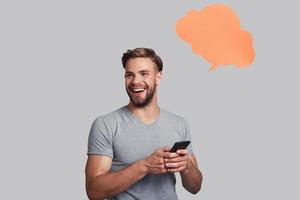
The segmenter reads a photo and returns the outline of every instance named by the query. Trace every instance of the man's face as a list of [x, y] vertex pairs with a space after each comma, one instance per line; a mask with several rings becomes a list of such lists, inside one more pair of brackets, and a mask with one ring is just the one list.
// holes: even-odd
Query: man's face
[[158, 72], [156, 65], [150, 58], [134, 58], [128, 60], [125, 67], [125, 84], [127, 93], [130, 98], [132, 103], [137, 107], [143, 107], [149, 104], [153, 98], [156, 90], [156, 87], [159, 82], [161, 78], [161, 72]]

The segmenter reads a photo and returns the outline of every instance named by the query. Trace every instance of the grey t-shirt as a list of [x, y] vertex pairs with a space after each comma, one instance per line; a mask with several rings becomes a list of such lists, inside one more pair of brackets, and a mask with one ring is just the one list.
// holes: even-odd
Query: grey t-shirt
[[[95, 154], [107, 156], [112, 158], [112, 164], [111, 171], [117, 171], [139, 160], [144, 159], [153, 153], [157, 149], [166, 146], [172, 147], [175, 142], [186, 140], [191, 140], [190, 130], [185, 119], [161, 108], [159, 116], [152, 124], [144, 124], [127, 109], [127, 105], [120, 108], [112, 112], [96, 118], [93, 123], [90, 132], [88, 142], [88, 150], [87, 154]], [[175, 189], [176, 180], [174, 173], [168, 173], [161, 175], [148, 174], [144, 178], [137, 182], [125, 191], [112, 198], [112, 200], [133, 200], [137, 199], [148, 200], [178, 200]], [[193, 154], [191, 143], [188, 147], [189, 153]]]

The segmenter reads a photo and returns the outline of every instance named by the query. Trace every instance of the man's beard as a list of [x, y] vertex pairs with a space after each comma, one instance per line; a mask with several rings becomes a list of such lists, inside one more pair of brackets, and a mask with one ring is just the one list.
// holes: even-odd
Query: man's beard
[[[131, 94], [131, 90], [126, 87], [126, 91], [132, 103], [137, 107], [144, 107], [148, 105], [151, 101], [152, 100], [156, 90], [156, 86], [154, 83], [153, 87], [149, 87], [148, 83], [147, 85], [146, 83], [146, 91], [145, 98], [135, 97], [132, 95]], [[129, 88], [131, 88], [130, 86]]]

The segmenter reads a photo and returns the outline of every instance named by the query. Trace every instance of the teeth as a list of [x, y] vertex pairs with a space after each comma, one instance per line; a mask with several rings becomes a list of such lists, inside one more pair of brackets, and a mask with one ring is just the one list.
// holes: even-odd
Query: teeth
[[143, 88], [139, 89], [133, 89], [134, 92], [143, 91], [146, 89], [141, 89]]

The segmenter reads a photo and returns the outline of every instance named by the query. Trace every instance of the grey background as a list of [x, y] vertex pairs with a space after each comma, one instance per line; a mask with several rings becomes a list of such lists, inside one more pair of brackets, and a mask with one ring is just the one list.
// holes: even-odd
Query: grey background
[[164, 78], [159, 87], [159, 105], [164, 108], [187, 118], [192, 130], [193, 144], [204, 178], [202, 192], [192, 196], [182, 188], [179, 178], [177, 188], [180, 199], [188, 200], [197, 199], [299, 199], [300, 195], [297, 191], [299, 182], [299, 104], [299, 26], [296, 21], [300, 16], [297, 1], [221, 1], [236, 11], [240, 17], [242, 27], [253, 34], [256, 57], [254, 64], [247, 68], [241, 70], [231, 67], [222, 67], [213, 72], [208, 72], [210, 64], [191, 52], [191, 47], [177, 37], [175, 31], [175, 22], [190, 9], [198, 9], [217, 1], [175, 0], [152, 1], [65, 1], [0, 1], [0, 93], [0, 154], [1, 158], [0, 173], [0, 199], [87, 199], [84, 187], [84, 169], [86, 158], [87, 137], [91, 124], [95, 117], [107, 113], [128, 103], [128, 98], [125, 90], [120, 57], [125, 50], [141, 46], [152, 47], [162, 56], [165, 65]]

